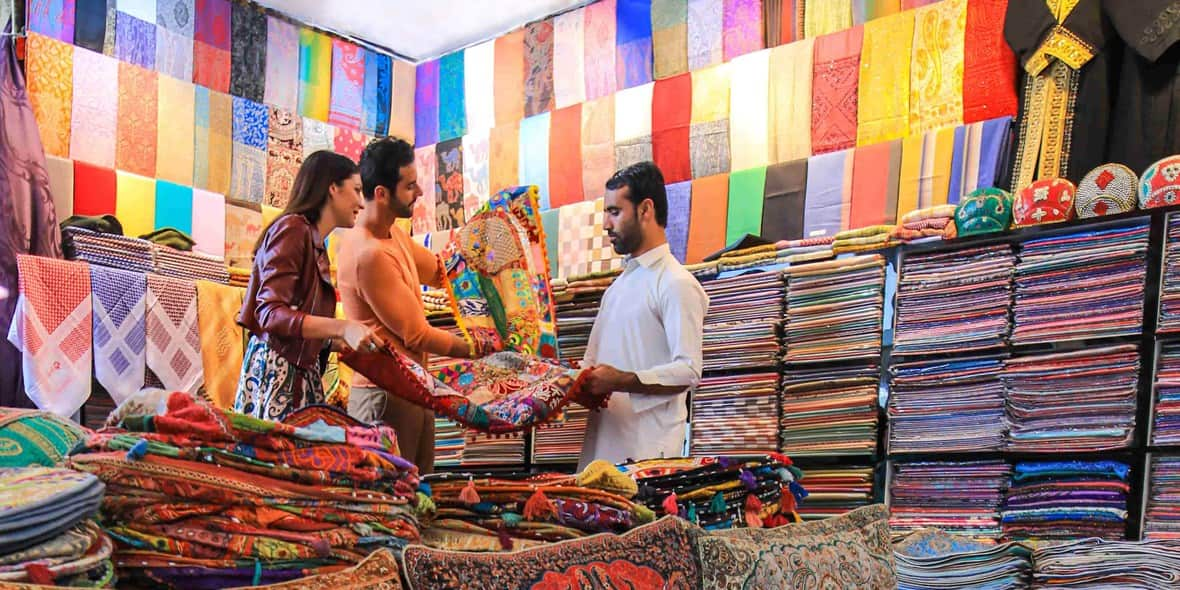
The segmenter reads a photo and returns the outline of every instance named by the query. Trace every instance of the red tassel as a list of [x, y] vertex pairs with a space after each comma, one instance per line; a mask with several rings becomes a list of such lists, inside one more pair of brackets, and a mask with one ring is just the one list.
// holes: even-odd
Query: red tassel
[[459, 495], [459, 500], [468, 505], [478, 504], [481, 500], [474, 483], [473, 479], [469, 478], [468, 484], [462, 489]]
[[547, 515], [556, 517], [557, 513], [557, 507], [546, 497], [541, 489], [537, 489], [524, 505], [523, 514], [524, 518], [531, 521], [543, 521]]
[[745, 521], [748, 527], [753, 528], [760, 528], [764, 525], [760, 515], [763, 505], [759, 498], [753, 494], [747, 496], [745, 503]]
[[34, 563], [32, 564], [26, 564], [23, 568], [30, 581], [36, 584], [46, 586], [52, 586], [56, 584], [55, 579], [51, 571], [46, 565]]
[[797, 509], [797, 503], [795, 497], [787, 486], [781, 486], [780, 513], [794, 513]]
[[774, 528], [792, 523], [783, 514], [775, 514], [763, 521], [764, 526], [767, 528]]
[[662, 504], [662, 507], [666, 515], [679, 515], [678, 499], [676, 493], [672, 491], [665, 499]]
[[506, 530], [501, 526], [497, 531], [498, 538], [502, 548], [505, 551], [512, 551], [514, 547], [513, 539], [509, 536]]

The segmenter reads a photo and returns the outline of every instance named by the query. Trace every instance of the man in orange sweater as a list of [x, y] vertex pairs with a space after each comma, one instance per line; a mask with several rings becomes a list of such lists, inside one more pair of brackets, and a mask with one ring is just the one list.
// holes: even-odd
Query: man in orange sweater
[[[371, 328], [398, 350], [425, 366], [428, 353], [456, 358], [469, 358], [474, 355], [469, 345], [463, 338], [433, 327], [426, 320], [420, 285], [442, 287], [444, 279], [443, 267], [437, 257], [394, 225], [397, 218], [411, 218], [414, 201], [424, 193], [418, 185], [412, 145], [401, 139], [386, 138], [371, 143], [362, 154], [360, 168], [365, 205], [354, 227], [342, 236], [338, 253], [338, 284], [345, 315]], [[349, 413], [358, 419], [369, 423], [381, 420], [396, 430], [403, 457], [415, 463], [424, 475], [434, 469], [434, 416], [432, 412], [380, 390], [357, 373], [350, 396]]]

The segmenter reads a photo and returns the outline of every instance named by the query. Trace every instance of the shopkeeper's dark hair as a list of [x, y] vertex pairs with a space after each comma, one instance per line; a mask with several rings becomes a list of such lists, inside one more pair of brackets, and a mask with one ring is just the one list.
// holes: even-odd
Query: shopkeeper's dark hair
[[652, 200], [655, 210], [656, 220], [660, 227], [667, 227], [668, 205], [664, 178], [661, 172], [654, 162], [644, 161], [618, 171], [607, 181], [605, 186], [607, 190], [617, 190], [623, 187], [629, 187], [627, 198], [637, 206], [647, 199]]
[[384, 186], [393, 193], [400, 181], [400, 168], [415, 163], [415, 156], [413, 146], [408, 142], [399, 138], [388, 137], [371, 142], [364, 150], [361, 157], [359, 167], [361, 175], [363, 194], [366, 201], [374, 199], [375, 189], [379, 186]]
[[[303, 162], [293, 183], [288, 203], [276, 220], [290, 214], [304, 215], [313, 225], [319, 222], [324, 205], [328, 202], [330, 186], [339, 184], [356, 174], [358, 170], [356, 163], [346, 156], [327, 150], [320, 150], [309, 155]], [[253, 248], [256, 254], [270, 229], [269, 224], [260, 235]]]

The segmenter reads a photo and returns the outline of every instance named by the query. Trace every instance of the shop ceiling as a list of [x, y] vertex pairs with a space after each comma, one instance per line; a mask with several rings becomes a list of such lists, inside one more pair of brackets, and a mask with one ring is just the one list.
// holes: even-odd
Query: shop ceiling
[[261, 4], [309, 24], [372, 43], [414, 61], [429, 59], [499, 35], [525, 23], [577, 6], [587, 4], [587, 0], [256, 0]]

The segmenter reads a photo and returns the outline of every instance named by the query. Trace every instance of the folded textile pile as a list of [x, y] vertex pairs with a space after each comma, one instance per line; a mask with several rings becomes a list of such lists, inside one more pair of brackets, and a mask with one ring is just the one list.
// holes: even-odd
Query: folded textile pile
[[1030, 588], [1032, 568], [1031, 549], [1018, 543], [989, 544], [957, 536], [935, 529], [919, 529], [894, 545], [894, 555], [897, 567], [899, 590], [940, 590], [954, 588], [986, 588], [990, 590], [1022, 590]]
[[1000, 357], [955, 360], [902, 363], [893, 365], [888, 409], [890, 420], [890, 453], [995, 451], [1004, 448], [1006, 434], [1004, 385], [1000, 378], [1005, 366]]
[[1160, 294], [1159, 322], [1157, 328], [1158, 333], [1180, 333], [1180, 215], [1168, 215], [1165, 247], [1162, 268], [1162, 280]]
[[592, 328], [598, 313], [605, 287], [598, 290], [575, 292], [571, 291], [568, 300], [557, 305], [557, 333], [559, 356], [563, 361], [580, 363], [584, 357]]
[[1132, 225], [1108, 230], [1077, 232], [1061, 236], [1031, 240], [1022, 245], [1016, 271], [1013, 344], [1025, 344], [1137, 334], [1141, 329], [1143, 312], [1149, 227], [1145, 220]]
[[946, 204], [920, 209], [909, 212], [902, 217], [901, 222], [894, 230], [891, 237], [895, 240], [902, 242], [906, 242], [935, 237], [947, 240], [957, 238], [957, 229], [954, 218], [958, 205], [952, 204]]
[[399, 457], [396, 435], [389, 427], [364, 425], [328, 406], [313, 406], [294, 413], [280, 424], [217, 409], [184, 393], [172, 393], [163, 414], [132, 399], [121, 407], [116, 418], [123, 428], [106, 429], [89, 438], [86, 452], [72, 456], [71, 467], [97, 476], [107, 484], [102, 524], [119, 546], [115, 559], [122, 575], [152, 587], [201, 588], [217, 579], [219, 587], [279, 582], [340, 569], [383, 547], [399, 549], [420, 539], [416, 508], [428, 502], [417, 490], [417, 467]]
[[719, 272], [729, 272], [757, 268], [763, 266], [776, 264], [777, 258], [777, 250], [773, 244], [724, 253], [717, 261]]
[[71, 421], [48, 412], [10, 408], [0, 408], [0, 460], [0, 469], [37, 466], [50, 467], [60, 465], [68, 454], [86, 435], [85, 429]]
[[876, 225], [866, 227], [842, 231], [836, 234], [831, 247], [836, 254], [874, 251], [889, 248], [894, 246], [898, 243], [892, 238], [897, 226], [891, 225]]
[[527, 449], [527, 441], [522, 432], [517, 432], [505, 435], [497, 434], [485, 434], [472, 429], [467, 429], [460, 464], [461, 468], [524, 468]]
[[446, 315], [451, 315], [451, 309], [449, 300], [445, 291], [441, 290], [428, 290], [423, 292], [422, 297], [424, 307], [427, 317]]
[[0, 588], [9, 583], [31, 583], [56, 586], [107, 587], [114, 582], [114, 567], [111, 561], [113, 546], [111, 540], [92, 521], [103, 499], [104, 485], [96, 476], [58, 468], [27, 467], [0, 470]]
[[[605, 532], [620, 533], [655, 519], [655, 512], [629, 499], [635, 492], [632, 481], [630, 491], [603, 489], [597, 481], [579, 483], [578, 477], [559, 474], [475, 475], [465, 474], [428, 475], [436, 511], [435, 519], [423, 532], [423, 542], [431, 547], [471, 551], [494, 551], [518, 549]], [[630, 480], [611, 466], [606, 466], [615, 472], [615, 479]]]
[[1014, 358], [1005, 361], [1003, 379], [1006, 392], [1009, 427], [1008, 447], [1015, 450], [1045, 452], [1077, 451], [1082, 452], [1121, 449], [1131, 445], [1134, 437], [1140, 359], [1136, 345], [1126, 345], [1073, 352]]
[[788, 368], [783, 371], [780, 405], [779, 425], [782, 448], [787, 455], [804, 457], [851, 455], [873, 455], [877, 449], [879, 414], [879, 399], [880, 367], [874, 364], [860, 367], [848, 366], [816, 369]]
[[248, 268], [234, 267], [228, 267], [228, 285], [241, 288], [247, 288], [252, 270]]
[[1016, 258], [1010, 245], [999, 245], [927, 254], [907, 254], [901, 269], [897, 292], [894, 338], [894, 354], [911, 355], [958, 352], [998, 348], [1005, 346], [1011, 328], [1008, 316], [1012, 304], [1013, 282]]
[[1149, 493], [1146, 507], [1143, 533], [1144, 539], [1167, 539], [1180, 540], [1180, 456], [1170, 455], [1154, 455], [1148, 467], [1150, 471]]
[[587, 423], [591, 412], [580, 405], [569, 405], [562, 412], [562, 419], [536, 428], [533, 433], [533, 441], [532, 460], [533, 464], [576, 463], [579, 459], [585, 438]]
[[727, 454], [755, 454], [777, 449], [778, 428], [777, 421], [778, 373], [766, 373], [704, 377], [692, 396], [692, 422], [690, 454], [696, 456]]
[[689, 265], [685, 265], [685, 269], [701, 281], [709, 280], [717, 277], [720, 272], [720, 266], [718, 262], [705, 262]]
[[777, 330], [782, 318], [785, 286], [780, 274], [773, 272], [754, 272], [736, 277], [706, 281], [701, 283], [710, 299], [708, 312], [704, 320], [703, 360], [705, 372], [739, 369], [771, 368], [776, 366], [780, 348]]
[[798, 514], [804, 521], [828, 518], [840, 515], [872, 503], [874, 499], [874, 468], [870, 466], [834, 466], [821, 468], [809, 468], [799, 482], [807, 492], [807, 499], [797, 509]]
[[1139, 542], [1088, 539], [1079, 541], [1039, 548], [1033, 554], [1034, 569], [1033, 573], [1034, 587], [1070, 589], [1091, 588], [1137, 588], [1152, 589], [1175, 588], [1180, 586], [1180, 542], [1168, 540], [1145, 541]]
[[1150, 444], [1156, 446], [1180, 444], [1180, 344], [1164, 342], [1160, 346], [1156, 369], [1156, 396], [1154, 412], [1154, 422]]
[[974, 462], [928, 462], [896, 464], [890, 486], [892, 515], [891, 528], [896, 533], [907, 533], [923, 528], [936, 528], [952, 533], [982, 540], [995, 540], [1001, 537], [1000, 509], [1009, 482], [1012, 467], [1001, 461], [978, 461]]
[[710, 530], [740, 527], [771, 527], [798, 521], [796, 510], [807, 494], [800, 482], [804, 475], [784, 454], [770, 453], [764, 455], [745, 457], [704, 457], [680, 459], [653, 459], [624, 464], [619, 467], [639, 484], [639, 491], [635, 499], [660, 514], [677, 515]]
[[224, 285], [229, 283], [229, 273], [228, 268], [223, 258], [195, 252], [188, 252], [179, 250], [166, 246], [156, 244], [152, 246], [155, 251], [155, 267], [154, 272], [169, 277], [191, 281], [204, 280]]
[[98, 232], [76, 227], [67, 227], [62, 229], [66, 259], [83, 261], [93, 264], [142, 273], [154, 272], [155, 267], [155, 253], [153, 244], [145, 240], [114, 234]]
[[450, 468], [459, 466], [465, 446], [465, 430], [455, 422], [447, 418], [435, 416], [435, 468]]
[[1067, 461], [1063, 462], [1020, 462], [1015, 465], [1012, 483], [1005, 498], [1002, 516], [1004, 538], [1012, 539], [1067, 539], [1094, 537], [1119, 540], [1124, 538], [1127, 518], [1127, 500], [1130, 489], [1128, 482], [1130, 466], [1118, 461]]
[[866, 255], [789, 267], [784, 274], [787, 281], [787, 310], [784, 330], [787, 350], [786, 361], [793, 363], [880, 357], [885, 275], [885, 261], [881, 255]]
[[820, 260], [834, 256], [832, 245], [835, 239], [833, 236], [825, 237], [780, 241], [775, 244], [777, 259], [781, 262], [801, 263], [807, 261]]

